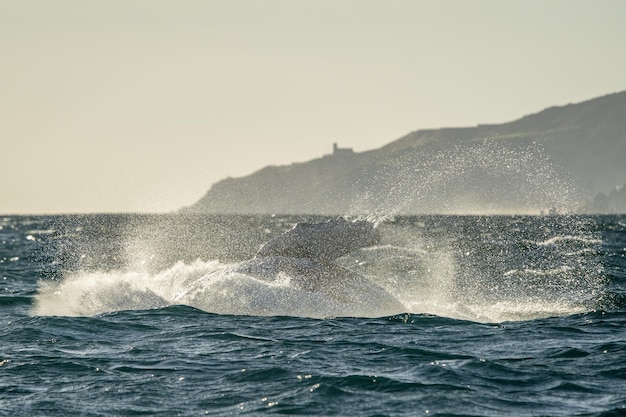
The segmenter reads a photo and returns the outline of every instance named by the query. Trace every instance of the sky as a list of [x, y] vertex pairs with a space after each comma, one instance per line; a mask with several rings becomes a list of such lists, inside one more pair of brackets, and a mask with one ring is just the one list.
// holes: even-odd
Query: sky
[[507, 122], [551, 106], [578, 102], [626, 89], [626, 0], [313, 0], [104, 0], [0, 0], [0, 174], [3, 185], [0, 194], [0, 214], [35, 214], [133, 212], [170, 212], [198, 201], [213, 184], [227, 177], [243, 177], [265, 166], [307, 161], [331, 152], [333, 142], [360, 151], [375, 149], [418, 129]]

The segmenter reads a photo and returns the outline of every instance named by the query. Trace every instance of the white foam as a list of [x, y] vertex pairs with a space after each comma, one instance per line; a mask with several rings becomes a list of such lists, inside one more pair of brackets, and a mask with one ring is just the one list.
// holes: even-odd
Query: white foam
[[139, 310], [160, 308], [172, 305], [188, 305], [211, 313], [245, 315], [278, 315], [312, 317], [319, 318], [345, 316], [386, 316], [402, 312], [393, 310], [373, 293], [364, 293], [367, 299], [352, 295], [348, 298], [336, 298], [324, 293], [308, 291], [291, 284], [291, 277], [281, 274], [273, 281], [262, 280], [236, 272], [232, 265], [221, 264], [215, 261], [207, 262], [197, 261], [191, 264], [178, 263], [166, 270], [156, 274], [130, 271], [103, 271], [74, 273], [59, 281], [41, 281], [32, 312], [33, 315], [90, 316], [124, 310]]

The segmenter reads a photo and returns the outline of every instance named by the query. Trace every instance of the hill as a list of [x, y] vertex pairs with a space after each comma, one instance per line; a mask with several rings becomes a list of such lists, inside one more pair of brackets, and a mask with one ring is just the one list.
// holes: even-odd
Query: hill
[[552, 107], [508, 123], [415, 131], [376, 150], [358, 153], [336, 147], [332, 154], [304, 163], [267, 167], [243, 178], [231, 178], [218, 182], [195, 204], [182, 210], [189, 212], [236, 213], [244, 214], [267, 213], [320, 214], [330, 215], [343, 214], [496, 213], [536, 213], [552, 209], [563, 212], [583, 210], [596, 211], [626, 212], [619, 204], [593, 204], [597, 199], [626, 184], [626, 91], [578, 103]]

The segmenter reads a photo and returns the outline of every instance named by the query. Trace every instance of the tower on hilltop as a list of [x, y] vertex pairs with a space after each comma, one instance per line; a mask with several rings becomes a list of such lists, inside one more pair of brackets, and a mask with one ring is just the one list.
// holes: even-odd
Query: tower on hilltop
[[332, 155], [335, 156], [344, 156], [353, 155], [354, 153], [353, 149], [351, 148], [340, 148], [336, 142], [334, 143], [333, 144], [333, 151]]

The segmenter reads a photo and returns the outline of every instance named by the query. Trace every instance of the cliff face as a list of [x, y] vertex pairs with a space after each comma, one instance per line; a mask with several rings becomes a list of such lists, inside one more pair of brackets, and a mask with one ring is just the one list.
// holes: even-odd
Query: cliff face
[[[200, 201], [185, 210], [191, 212], [233, 213], [251, 214], [255, 213], [336, 214], [501, 213], [536, 212], [553, 208], [562, 211], [575, 211], [601, 193], [607, 193], [626, 183], [626, 91], [575, 104], [550, 108], [508, 123], [464, 128], [450, 128], [415, 131], [377, 150], [361, 153], [338, 149], [332, 154], [309, 162], [278, 167], [268, 167], [242, 178], [223, 180], [214, 185]], [[616, 207], [612, 211], [626, 211]]]

